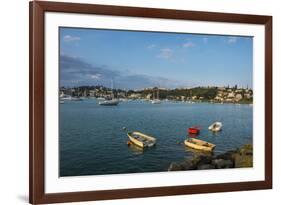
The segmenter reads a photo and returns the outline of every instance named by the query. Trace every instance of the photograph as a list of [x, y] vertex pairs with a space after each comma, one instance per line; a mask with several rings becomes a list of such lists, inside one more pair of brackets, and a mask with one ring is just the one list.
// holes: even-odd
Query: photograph
[[59, 27], [59, 88], [59, 177], [94, 175], [126, 174], [156, 172], [250, 168], [253, 168], [253, 102], [254, 98], [253, 81], [253, 36], [240, 36], [144, 31], [121, 30], [69, 27]]

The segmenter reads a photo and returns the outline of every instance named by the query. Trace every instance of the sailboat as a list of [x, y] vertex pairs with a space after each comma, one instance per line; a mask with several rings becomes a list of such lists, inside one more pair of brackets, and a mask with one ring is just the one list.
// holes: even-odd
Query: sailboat
[[161, 102], [159, 98], [159, 89], [157, 89], [157, 97], [155, 100], [155, 94], [153, 91], [153, 100], [150, 102], [153, 104], [161, 104]]
[[113, 83], [113, 79], [112, 81], [112, 90], [111, 99], [105, 100], [99, 102], [99, 105], [108, 106], [115, 106], [119, 104], [119, 100], [115, 98], [114, 97], [113, 86], [114, 88]]
[[82, 101], [82, 100], [79, 96], [75, 96], [69, 95], [61, 94], [59, 98], [61, 102], [62, 101]]
[[106, 100], [99, 102], [99, 105], [110, 106], [115, 106], [119, 104], [119, 100], [117, 99], [109, 99], [111, 100]]

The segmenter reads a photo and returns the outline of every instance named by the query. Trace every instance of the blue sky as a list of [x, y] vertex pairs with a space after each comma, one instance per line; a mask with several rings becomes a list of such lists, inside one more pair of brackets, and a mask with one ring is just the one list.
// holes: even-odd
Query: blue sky
[[253, 41], [252, 37], [187, 34], [151, 32], [120, 31], [116, 30], [106, 30], [71, 28], [60, 28], [60, 86], [98, 85], [110, 86], [112, 79], [114, 80], [115, 88], [130, 89], [139, 89], [153, 86], [170, 88], [183, 87], [208, 86], [232, 86], [237, 84], [240, 87], [252, 87], [253, 53]]

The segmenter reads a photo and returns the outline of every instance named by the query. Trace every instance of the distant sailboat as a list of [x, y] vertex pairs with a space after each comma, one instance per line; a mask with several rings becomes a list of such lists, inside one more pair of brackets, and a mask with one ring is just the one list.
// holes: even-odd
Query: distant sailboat
[[111, 81], [112, 85], [111, 87], [112, 87], [111, 99], [105, 100], [99, 102], [99, 105], [108, 106], [115, 106], [119, 104], [119, 100], [114, 97], [114, 91], [113, 91], [114, 89], [113, 80]]
[[65, 95], [64, 94], [59, 96], [61, 97], [59, 98], [61, 102], [62, 101], [82, 101], [82, 100], [79, 96]]
[[157, 89], [157, 96], [155, 100], [155, 94], [153, 90], [153, 100], [150, 102], [153, 104], [161, 104], [161, 102], [159, 98], [159, 89]]
[[115, 106], [119, 104], [119, 100], [117, 99], [112, 99], [110, 100], [106, 100], [99, 102], [99, 105], [108, 106]]

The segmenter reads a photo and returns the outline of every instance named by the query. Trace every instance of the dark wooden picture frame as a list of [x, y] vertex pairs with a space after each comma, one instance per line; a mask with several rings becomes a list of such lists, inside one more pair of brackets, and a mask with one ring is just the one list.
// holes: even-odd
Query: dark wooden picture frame
[[[30, 72], [29, 76], [30, 88], [30, 102], [29, 109], [30, 121], [29, 158], [30, 162], [29, 169], [29, 176], [30, 184], [29, 197], [30, 203], [36, 204], [96, 200], [160, 196], [187, 194], [234, 191], [264, 189], [268, 189], [272, 188], [272, 17], [270, 16], [231, 14], [193, 11], [174, 10], [147, 8], [126, 7], [83, 4], [34, 1], [30, 3], [29, 7], [30, 11], [30, 33], [29, 37], [30, 47]], [[265, 150], [265, 181], [259, 181], [227, 183], [199, 185], [173, 186], [114, 190], [61, 193], [46, 194], [44, 187], [44, 128], [44, 111], [45, 104], [44, 79], [44, 16], [45, 12], [62, 12], [84, 14], [95, 14], [117, 16], [170, 19], [192, 20], [214, 22], [241, 23], [265, 25], [265, 29], [265, 93], [265, 125], [266, 129], [264, 146]]]

